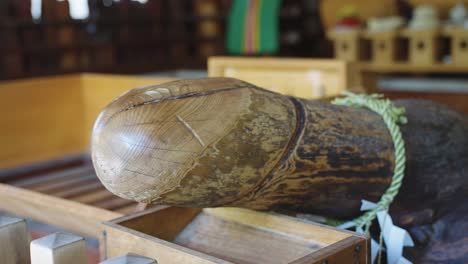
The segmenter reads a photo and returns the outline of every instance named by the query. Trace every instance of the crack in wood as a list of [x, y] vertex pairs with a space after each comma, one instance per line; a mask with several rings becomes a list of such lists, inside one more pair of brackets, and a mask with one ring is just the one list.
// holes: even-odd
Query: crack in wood
[[187, 129], [200, 144], [204, 147], [205, 147], [205, 145], [201, 138], [195, 130], [194, 128], [193, 128], [184, 120], [178, 115], [176, 115], [177, 120], [181, 122], [186, 129], [187, 127]]

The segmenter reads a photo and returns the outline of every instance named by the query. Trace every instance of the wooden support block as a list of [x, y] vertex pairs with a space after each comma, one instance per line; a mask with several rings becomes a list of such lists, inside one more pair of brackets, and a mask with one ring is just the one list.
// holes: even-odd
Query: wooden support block
[[157, 264], [157, 261], [153, 259], [138, 255], [137, 254], [127, 253], [127, 254], [109, 259], [99, 263], [103, 264]]
[[27, 229], [27, 225], [25, 220], [23, 219], [16, 218], [4, 216], [0, 216], [0, 263], [30, 263], [29, 254], [29, 250], [30, 236]]
[[434, 64], [438, 62], [440, 50], [439, 49], [439, 42], [440, 32], [437, 30], [426, 30], [422, 31], [408, 30], [404, 30], [401, 34], [409, 39], [409, 60], [411, 64], [426, 65], [430, 65]]
[[84, 238], [75, 235], [58, 232], [35, 240], [31, 242], [31, 264], [81, 264], [86, 263], [86, 246]]

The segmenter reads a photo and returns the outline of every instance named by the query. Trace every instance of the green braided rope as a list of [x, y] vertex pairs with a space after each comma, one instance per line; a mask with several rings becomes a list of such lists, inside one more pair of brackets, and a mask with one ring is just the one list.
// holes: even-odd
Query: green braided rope
[[353, 220], [357, 228], [364, 228], [365, 232], [368, 232], [371, 224], [377, 215], [377, 212], [388, 209], [400, 189], [404, 175], [406, 159], [405, 152], [405, 147], [401, 132], [398, 124], [405, 124], [407, 121], [404, 108], [395, 107], [389, 99], [382, 99], [384, 95], [378, 94], [367, 95], [365, 94], [355, 94], [347, 91], [343, 93], [347, 97], [335, 99], [332, 103], [338, 105], [366, 108], [381, 115], [388, 129], [394, 143], [395, 155], [395, 161], [394, 174], [390, 185], [377, 204], [376, 208], [365, 213], [361, 216]]

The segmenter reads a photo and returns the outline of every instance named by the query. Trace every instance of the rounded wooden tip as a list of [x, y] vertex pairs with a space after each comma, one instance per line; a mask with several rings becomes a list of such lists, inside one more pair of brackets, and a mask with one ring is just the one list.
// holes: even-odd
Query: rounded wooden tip
[[92, 157], [98, 177], [111, 192], [122, 197], [140, 202], [205, 207], [228, 204], [250, 193], [271, 171], [279, 162], [284, 153], [296, 125], [295, 109], [290, 100], [286, 97], [257, 88], [252, 85], [235, 79], [225, 78], [207, 78], [203, 79], [185, 80], [131, 90], [115, 100], [100, 114], [94, 126], [92, 138]]
[[145, 202], [149, 202], [160, 195], [176, 188], [187, 170], [191, 168], [198, 157], [212, 144], [225, 135], [227, 131], [231, 129], [241, 113], [245, 111], [247, 94], [244, 88], [250, 87], [249, 84], [231, 78], [209, 78], [205, 79], [185, 80], [134, 89], [125, 93], [115, 100], [102, 111], [95, 123], [92, 136], [92, 155], [95, 168], [98, 176], [105, 186], [112, 192], [124, 198]]

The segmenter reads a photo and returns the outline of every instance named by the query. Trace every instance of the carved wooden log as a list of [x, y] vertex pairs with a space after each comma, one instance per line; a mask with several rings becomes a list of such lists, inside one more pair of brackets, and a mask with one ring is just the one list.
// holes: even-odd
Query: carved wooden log
[[[274, 210], [313, 213], [342, 218], [358, 216], [361, 199], [377, 202], [390, 183], [394, 164], [393, 142], [380, 116], [368, 110], [335, 105], [280, 95], [238, 80], [225, 78], [210, 78], [180, 81], [132, 90], [112, 102], [101, 114], [95, 124], [92, 139], [92, 153], [95, 168], [100, 179], [109, 190], [122, 197], [142, 202], [199, 207], [234, 206], [263, 210]], [[392, 207], [397, 224], [420, 227], [432, 223], [464, 208], [452, 208], [467, 202], [468, 170], [468, 118], [441, 105], [425, 101], [408, 100], [395, 103], [407, 109], [408, 124], [402, 127], [407, 150], [407, 170], [403, 186]], [[410, 258], [421, 260], [430, 256], [419, 250]], [[465, 215], [461, 229], [468, 231], [467, 220]], [[424, 236], [430, 231], [420, 234], [425, 245], [431, 244]]]

